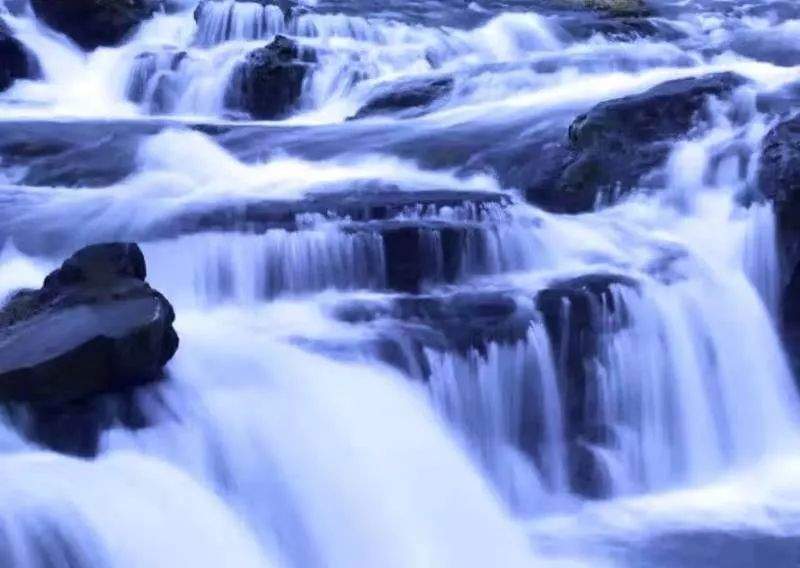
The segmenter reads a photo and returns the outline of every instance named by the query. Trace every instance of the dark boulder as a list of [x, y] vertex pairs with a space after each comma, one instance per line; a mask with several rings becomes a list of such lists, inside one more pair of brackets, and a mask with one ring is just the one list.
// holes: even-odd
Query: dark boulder
[[19, 40], [15, 38], [6, 24], [0, 19], [0, 92], [7, 90], [16, 79], [34, 79], [40, 77], [40, 68], [37, 58]]
[[108, 393], [113, 393], [159, 380], [164, 366], [178, 349], [178, 338], [173, 326], [174, 312], [168, 301], [145, 282], [145, 261], [138, 245], [117, 243], [91, 246], [79, 251], [48, 276], [40, 290], [19, 292], [0, 310], [0, 401], [5, 402], [57, 405]]
[[561, 212], [580, 212], [590, 210], [598, 204], [611, 201], [635, 187], [645, 176], [664, 164], [675, 140], [685, 136], [702, 123], [709, 97], [726, 98], [747, 80], [733, 73], [718, 73], [696, 78], [678, 79], [661, 84], [643, 93], [601, 103], [576, 119], [569, 128], [567, 141], [549, 148], [549, 161], [560, 166], [552, 169], [560, 173], [555, 179], [540, 179], [525, 188], [529, 200], [550, 210]]
[[255, 119], [272, 120], [284, 117], [297, 107], [306, 77], [316, 58], [314, 52], [302, 48], [294, 41], [283, 36], [278, 36], [268, 45], [250, 52], [243, 63], [235, 70], [231, 83], [226, 93], [226, 106], [232, 110], [246, 112]]
[[143, 21], [152, 16], [159, 4], [153, 0], [30, 0], [38, 17], [54, 29], [65, 34], [83, 49], [92, 50], [101, 46], [114, 46], [119, 44]]
[[382, 88], [368, 100], [362, 108], [354, 115], [353, 119], [358, 119], [376, 115], [389, 114], [398, 115], [402, 117], [410, 117], [417, 116], [429, 111], [452, 92], [454, 84], [453, 78], [448, 77], [431, 79], [421, 79], [388, 85]]
[[135, 389], [163, 378], [163, 368], [178, 349], [178, 337], [173, 327], [175, 315], [169, 302], [145, 282], [146, 272], [143, 254], [136, 244], [115, 243], [90, 246], [79, 251], [48, 276], [40, 290], [18, 292], [0, 311], [0, 403], [9, 410], [13, 422], [33, 440], [58, 451], [79, 455], [90, 455], [96, 450], [100, 432], [115, 422], [135, 427], [144, 421], [134, 402]]

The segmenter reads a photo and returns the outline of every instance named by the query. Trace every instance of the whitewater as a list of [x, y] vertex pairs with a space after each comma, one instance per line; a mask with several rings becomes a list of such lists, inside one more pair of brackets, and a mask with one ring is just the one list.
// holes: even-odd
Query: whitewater
[[[18, 148], [22, 159], [0, 158], [0, 301], [21, 288], [34, 288], [74, 250], [110, 240], [138, 242], [147, 260], [148, 280], [174, 304], [181, 343], [165, 382], [143, 387], [135, 396], [149, 426], [133, 430], [120, 423], [103, 433], [97, 457], [84, 459], [54, 453], [23, 438], [10, 421], [0, 423], [0, 566], [68, 568], [213, 566], [292, 568], [614, 566], [630, 567], [793, 566], [800, 560], [800, 398], [778, 331], [783, 277], [773, 204], [754, 198], [762, 140], [777, 121], [775, 109], [800, 111], [800, 98], [785, 96], [800, 79], [800, 65], [778, 60], [800, 32], [800, 9], [779, 0], [741, 2], [653, 0], [655, 33], [623, 36], [598, 33], [593, 18], [513, 0], [402, 2], [305, 0], [291, 20], [276, 6], [247, 2], [177, 0], [147, 20], [120, 45], [86, 52], [38, 19], [27, 2], [0, 1], [0, 16], [41, 64], [41, 78], [18, 80], [0, 96], [0, 148]], [[665, 81], [731, 71], [749, 80], [726, 100], [709, 100], [705, 124], [670, 146], [657, 189], [645, 188], [578, 214], [548, 211], [529, 202], [514, 168], [548, 156], [522, 152], [524, 142], [561, 128], [599, 103], [649, 90]], [[271, 42], [279, 34], [317, 54], [294, 111], [276, 119], [251, 119], [228, 94], [246, 54]], [[354, 119], [376, 94], [411, 81], [447, 81], [447, 93], [427, 106]]]

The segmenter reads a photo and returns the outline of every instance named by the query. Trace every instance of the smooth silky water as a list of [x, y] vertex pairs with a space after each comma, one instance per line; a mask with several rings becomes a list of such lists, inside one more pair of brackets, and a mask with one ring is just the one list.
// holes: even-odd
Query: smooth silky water
[[[1, 120], [84, 123], [99, 119], [152, 127], [138, 140], [129, 173], [97, 187], [35, 187], [24, 183], [26, 172], [4, 167], [0, 180], [0, 298], [22, 287], [36, 287], [66, 254], [87, 243], [138, 240], [148, 261], [148, 280], [174, 303], [181, 345], [164, 384], [145, 388], [137, 398], [154, 425], [134, 433], [119, 427], [105, 433], [99, 458], [85, 462], [37, 449], [7, 427], [0, 429], [0, 565], [18, 567], [267, 566], [306, 567], [667, 566], [788, 566], [800, 561], [800, 467], [797, 392], [775, 329], [781, 279], [772, 207], [747, 198], [757, 176], [755, 158], [772, 119], [758, 110], [754, 100], [800, 78], [800, 67], [780, 66], [739, 47], [744, 36], [791, 42], [800, 20], [736, 15], [717, 3], [656, 1], [679, 39], [575, 39], [557, 14], [519, 11], [520, 2], [415, 3], [384, 7], [337, 0], [314, 2], [289, 24], [271, 7], [222, 0], [193, 18], [194, 0], [182, 0], [171, 14], [158, 14], [121, 47], [85, 54], [23, 10], [5, 19], [42, 62], [43, 81], [20, 81], [0, 97]], [[732, 70], [752, 80], [727, 104], [711, 104], [711, 122], [702, 134], [674, 146], [663, 172], [665, 191], [638, 193], [614, 206], [574, 217], [538, 211], [488, 172], [459, 173], [456, 163], [426, 161], [427, 141], [502, 133], [502, 127], [576, 116], [598, 102], [644, 90], [668, 79]], [[333, 211], [304, 215], [295, 229], [238, 225], [179, 230], [184, 222], [265, 199], [292, 203], [318, 192], [343, 194], [373, 183], [402, 192], [436, 191], [473, 192], [477, 201], [437, 208], [408, 206], [393, 218], [396, 223], [427, 224], [425, 295], [507, 292], [531, 321], [517, 338], [454, 349], [413, 351], [409, 335], [382, 312], [397, 296], [387, 291], [387, 237]], [[614, 444], [585, 444], [606, 472], [604, 499], [589, 500], [570, 490], [565, 410], [558, 377], [564, 365], [532, 298], [555, 281], [590, 274], [615, 274], [636, 285], [616, 284], [590, 311], [600, 342], [585, 366], [592, 412]], [[238, 121], [225, 107], [224, 90], [238, 61], [279, 32], [319, 51], [318, 70], [305, 84], [298, 113], [275, 124]], [[419, 118], [347, 121], [375, 89], [396, 80], [452, 75], [454, 90], [439, 107]], [[449, 275], [446, 225], [469, 225], [457, 272]], [[336, 308], [352, 301], [373, 307], [380, 315], [368, 321], [341, 321]], [[186, 127], [197, 124], [252, 128], [224, 145], [214, 136]], [[408, 365], [390, 365], [374, 348], [376, 338], [390, 334]], [[534, 424], [538, 445], [533, 455], [519, 450]], [[483, 195], [503, 193], [505, 201], [479, 208]], [[563, 322], [575, 307], [564, 302]]]

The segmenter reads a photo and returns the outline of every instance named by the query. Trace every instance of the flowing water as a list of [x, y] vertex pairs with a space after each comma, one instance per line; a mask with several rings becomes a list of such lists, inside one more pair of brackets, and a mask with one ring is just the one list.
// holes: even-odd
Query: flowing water
[[[0, 97], [0, 146], [18, 145], [27, 160], [0, 162], [0, 299], [18, 288], [33, 287], [68, 254], [86, 244], [120, 239], [142, 243], [150, 282], [175, 304], [181, 347], [168, 367], [170, 379], [136, 395], [151, 426], [134, 432], [118, 426], [105, 433], [99, 457], [85, 462], [38, 449], [4, 426], [0, 436], [0, 565], [17, 567], [196, 566], [372, 567], [377, 566], [795, 566], [800, 560], [800, 468], [797, 394], [775, 330], [781, 273], [772, 208], [751, 199], [761, 140], [779, 113], [800, 109], [792, 84], [800, 79], [800, 7], [780, 0], [653, 0], [652, 34], [599, 34], [597, 17], [516, 0], [432, 1], [309, 0], [287, 19], [277, 7], [229, 0], [210, 2], [194, 15], [195, 0], [180, 0], [148, 21], [121, 46], [85, 53], [37, 20], [24, 2], [7, 2], [6, 23], [41, 61], [43, 79], [18, 82]], [[710, 101], [710, 121], [671, 148], [660, 192], [637, 192], [615, 205], [580, 215], [553, 215], [526, 203], [514, 181], [474, 162], [476, 156], [508, 156], [507, 169], [539, 157], [525, 142], [565, 129], [572, 119], [601, 101], [642, 91], [664, 80], [732, 70], [752, 80], [727, 103]], [[318, 54], [295, 114], [277, 122], [252, 122], [231, 107], [226, 92], [239, 63], [280, 33]], [[403, 115], [349, 120], [374, 94], [406, 81], [451, 79], [452, 91], [430, 107]], [[511, 313], [510, 324], [493, 325], [496, 312]], [[47, 145], [68, 148], [52, 159]]]

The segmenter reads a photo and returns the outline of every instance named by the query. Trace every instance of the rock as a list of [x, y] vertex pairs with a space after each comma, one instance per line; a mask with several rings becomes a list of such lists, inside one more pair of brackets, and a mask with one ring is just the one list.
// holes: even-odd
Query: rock
[[759, 181], [759, 189], [762, 195], [774, 204], [778, 227], [785, 286], [782, 297], [781, 319], [784, 342], [790, 359], [796, 372], [800, 372], [800, 114], [776, 125], [767, 135], [764, 140], [760, 164]]
[[610, 472], [598, 453], [589, 445], [582, 443], [577, 443], [570, 447], [567, 458], [567, 468], [572, 491], [577, 494], [590, 499], [605, 499], [611, 497], [613, 492]]
[[86, 50], [92, 50], [101, 46], [114, 46], [119, 44], [143, 21], [151, 16], [159, 5], [153, 0], [31, 0], [31, 4], [38, 17], [49, 26], [71, 38], [77, 45]]
[[449, 77], [444, 78], [424, 79], [403, 82], [399, 84], [392, 84], [385, 87], [368, 100], [353, 118], [357, 119], [384, 114], [394, 114], [403, 117], [418, 116], [430, 110], [433, 106], [451, 93], [454, 85], [453, 79]]
[[637, 185], [649, 173], [663, 165], [675, 140], [688, 134], [701, 123], [708, 100], [712, 97], [726, 98], [747, 80], [733, 73], [718, 73], [705, 76], [674, 80], [659, 85], [643, 93], [601, 103], [576, 119], [569, 128], [568, 139], [565, 143], [549, 148], [549, 161], [559, 166], [554, 170], [559, 173], [556, 179], [536, 180], [535, 184], [526, 188], [526, 194], [529, 200], [550, 210], [560, 212], [578, 212], [590, 210], [601, 202], [612, 201]]
[[19, 40], [15, 38], [6, 24], [0, 19], [0, 92], [9, 88], [16, 79], [34, 79], [40, 77], [40, 68], [37, 58]]
[[0, 403], [22, 403], [50, 408], [82, 401], [101, 395], [120, 392], [162, 379], [163, 368], [177, 350], [178, 338], [173, 326], [175, 315], [169, 302], [145, 282], [146, 270], [142, 251], [134, 244], [114, 243], [87, 247], [77, 252], [46, 278], [41, 290], [19, 292], [0, 310]]
[[686, 34], [663, 20], [658, 20], [635, 16], [617, 16], [611, 17], [602, 13], [590, 13], [586, 14], [577, 14], [571, 18], [565, 18], [559, 23], [569, 34], [572, 38], [583, 41], [589, 40], [591, 37], [599, 34], [615, 41], [633, 41], [643, 38], [655, 40], [672, 42], [684, 38]]
[[764, 139], [760, 168], [759, 187], [764, 196], [771, 200], [782, 210], [796, 204], [800, 205], [800, 114], [780, 123], [771, 130]]
[[126, 89], [126, 97], [131, 101], [143, 106], [146, 111], [151, 114], [167, 114], [173, 111], [175, 104], [180, 92], [178, 85], [181, 77], [181, 69], [184, 63], [191, 60], [189, 53], [181, 50], [166, 49], [159, 52], [146, 52], [136, 55]]
[[[541, 315], [554, 352], [564, 415], [564, 430], [568, 451], [570, 485], [573, 491], [587, 497], [599, 498], [606, 496], [609, 489], [603, 464], [597, 460], [597, 454], [591, 447], [601, 447], [614, 441], [606, 433], [614, 425], [599, 423], [601, 402], [598, 398], [604, 373], [605, 348], [610, 334], [625, 328], [630, 322], [621, 291], [637, 289], [636, 282], [626, 277], [612, 274], [593, 274], [551, 284], [536, 297], [536, 305]], [[534, 431], [528, 438], [536, 436]]]
[[641, 15], [645, 15], [649, 13], [649, 9], [644, 0], [553, 0], [552, 4], [556, 7], [571, 9], [593, 10], [620, 16]]
[[795, 32], [772, 27], [765, 30], [748, 30], [737, 33], [730, 43], [730, 49], [743, 56], [766, 63], [771, 63], [778, 66], [791, 67], [800, 65], [800, 47], [794, 39]]
[[283, 36], [278, 36], [268, 45], [250, 52], [243, 63], [237, 68], [226, 94], [226, 105], [233, 110], [248, 112], [253, 118], [263, 120], [272, 120], [284, 117], [297, 107], [300, 98], [305, 78], [316, 58], [312, 51], [304, 50], [294, 41]]
[[774, 204], [787, 275], [792, 275], [800, 259], [800, 114], [776, 125], [766, 136], [763, 143], [759, 174], [759, 192]]

